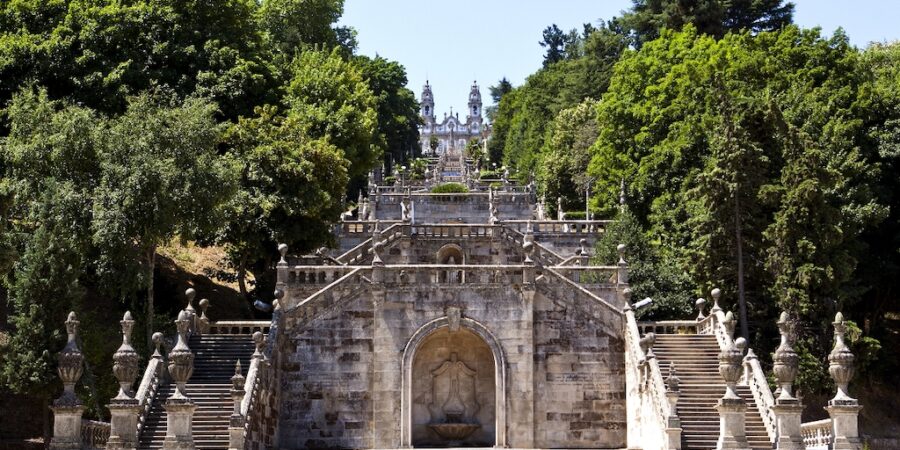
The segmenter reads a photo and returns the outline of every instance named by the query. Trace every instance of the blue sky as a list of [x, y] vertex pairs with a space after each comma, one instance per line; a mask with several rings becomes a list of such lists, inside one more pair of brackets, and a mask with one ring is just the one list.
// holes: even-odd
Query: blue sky
[[[439, 3], [427, 0], [346, 0], [342, 24], [353, 26], [358, 31], [359, 53], [373, 56], [377, 54], [402, 63], [407, 69], [410, 87], [418, 97], [427, 77], [433, 86], [437, 116], [451, 108], [465, 116], [467, 97], [472, 81], [478, 79], [486, 105], [490, 103], [487, 88], [505, 75], [515, 86], [540, 67], [544, 53], [538, 42], [545, 27], [554, 22], [564, 30], [618, 15], [632, 4], [630, 0], [454, 0]], [[819, 26], [829, 35], [839, 26], [845, 29], [854, 45], [862, 47], [873, 41], [892, 41], [900, 39], [900, 0], [795, 0], [795, 23], [805, 27]]]

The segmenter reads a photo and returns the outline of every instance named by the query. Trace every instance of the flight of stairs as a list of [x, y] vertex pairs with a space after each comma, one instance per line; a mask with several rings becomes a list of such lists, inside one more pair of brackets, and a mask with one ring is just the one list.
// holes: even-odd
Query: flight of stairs
[[[188, 344], [195, 356], [193, 374], [186, 386], [186, 393], [197, 405], [193, 419], [193, 436], [196, 448], [201, 450], [228, 449], [228, 426], [233, 407], [230, 391], [232, 385], [230, 379], [235, 374], [235, 362], [240, 359], [242, 367], [242, 375], [246, 376], [254, 346], [250, 335], [207, 335], [191, 337]], [[166, 431], [165, 401], [174, 391], [176, 385], [172, 383], [160, 387], [153, 401], [143, 429], [140, 435], [138, 448], [148, 450], [161, 449]]]
[[[670, 363], [674, 363], [677, 375], [680, 379], [680, 394], [677, 404], [677, 412], [682, 422], [682, 450], [706, 450], [715, 449], [719, 433], [719, 416], [714, 407], [725, 391], [725, 383], [718, 371], [718, 356], [720, 348], [714, 335], [695, 335], [657, 334], [653, 351], [656, 355], [661, 372], [665, 378], [668, 373]], [[740, 385], [736, 388], [740, 396], [747, 402], [746, 423], [747, 438], [751, 448], [755, 450], [773, 449], [749, 387]]]

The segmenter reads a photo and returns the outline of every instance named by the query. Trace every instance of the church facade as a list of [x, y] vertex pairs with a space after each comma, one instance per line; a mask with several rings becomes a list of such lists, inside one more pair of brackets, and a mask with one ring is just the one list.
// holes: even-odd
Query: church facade
[[[426, 81], [421, 97], [420, 112], [424, 123], [419, 127], [421, 147], [424, 154], [441, 155], [453, 149], [464, 150], [470, 138], [487, 139], [490, 134], [490, 126], [484, 122], [480, 89], [477, 82], [473, 83], [469, 94], [468, 105], [468, 114], [463, 122], [460, 118], [458, 112], [454, 114], [452, 108], [449, 114], [445, 113], [442, 121], [438, 122], [435, 113], [435, 103], [431, 85]], [[432, 150], [432, 137], [437, 138], [437, 146]]]

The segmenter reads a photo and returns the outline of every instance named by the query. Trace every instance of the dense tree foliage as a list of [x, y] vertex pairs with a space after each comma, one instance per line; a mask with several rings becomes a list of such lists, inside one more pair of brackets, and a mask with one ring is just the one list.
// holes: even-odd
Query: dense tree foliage
[[701, 33], [721, 37], [729, 31], [739, 32], [743, 30], [755, 32], [777, 30], [791, 23], [794, 7], [793, 3], [786, 3], [782, 0], [633, 0], [633, 8], [621, 17], [620, 24], [629, 31], [638, 46], [658, 38], [662, 29], [678, 30], [690, 23]]
[[[144, 0], [14, 0], [0, 3], [0, 193], [0, 262], [10, 314], [9, 342], [0, 352], [0, 385], [19, 392], [49, 393], [55, 359], [50, 356], [61, 344], [60, 326], [67, 310], [76, 309], [86, 317], [99, 312], [91, 304], [118, 305], [109, 311], [114, 317], [131, 308], [141, 333], [154, 331], [159, 316], [168, 321], [179, 300], [162, 298], [162, 315], [155, 313], [154, 276], [157, 248], [176, 240], [222, 245], [250, 302], [258, 292], [247, 288], [244, 277], [251, 272], [259, 288], [271, 292], [269, 273], [277, 242], [286, 242], [297, 252], [330, 243], [329, 227], [342, 208], [351, 176], [362, 177], [387, 154], [397, 160], [417, 154], [417, 103], [406, 85], [405, 68], [393, 61], [355, 56], [355, 31], [335, 25], [343, 10], [343, 0], [254, 0], [198, 1]], [[111, 387], [107, 344], [115, 343], [115, 330], [86, 328], [85, 340], [100, 346], [102, 374], [89, 376], [97, 390], [88, 396], [102, 402]]]

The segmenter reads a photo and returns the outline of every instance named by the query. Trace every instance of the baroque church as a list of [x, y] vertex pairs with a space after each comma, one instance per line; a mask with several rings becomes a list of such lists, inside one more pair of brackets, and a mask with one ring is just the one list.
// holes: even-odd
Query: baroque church
[[[837, 388], [824, 420], [802, 422], [803, 405], [791, 388], [800, 368], [785, 314], [777, 324], [783, 337], [774, 357], [774, 374], [766, 372], [743, 338], [734, 338], [735, 316], [721, 307], [719, 289], [696, 301], [696, 316], [667, 321], [639, 321], [636, 313], [653, 299], [633, 299], [629, 281], [629, 249], [620, 244], [616, 259], [598, 262], [591, 251], [610, 221], [550, 219], [532, 184], [491, 183], [466, 175], [475, 172], [460, 150], [465, 138], [483, 131], [478, 86], [473, 86], [466, 125], [452, 117], [428, 127], [444, 140], [441, 158], [431, 158], [428, 179], [387, 184], [373, 174], [356, 213], [341, 218], [334, 230], [337, 247], [299, 256], [281, 244], [272, 317], [259, 321], [216, 320], [216, 298], [197, 300], [192, 289], [185, 293], [185, 307], [174, 320], [177, 334], [154, 333], [155, 352], [144, 361], [130, 344], [134, 321], [127, 312], [120, 323], [124, 341], [112, 357], [121, 390], [108, 403], [110, 423], [83, 420], [84, 408], [74, 390], [85, 370], [75, 312], [65, 323], [69, 341], [59, 355], [59, 375], [65, 390], [53, 404], [54, 420], [51, 449], [166, 449], [451, 448], [456, 447], [693, 450], [728, 449], [861, 450], [857, 421], [861, 405], [847, 393], [855, 359], [844, 341], [847, 325], [838, 313], [828, 368]], [[466, 193], [436, 194], [431, 188], [458, 177], [470, 188]], [[422, 112], [430, 117], [434, 104], [427, 85]], [[777, 380], [778, 391], [770, 390], [769, 379]]]
[[[452, 149], [464, 150], [470, 139], [475, 138], [486, 140], [490, 135], [490, 126], [484, 122], [483, 117], [481, 92], [477, 82], [473, 82], [468, 99], [468, 114], [464, 122], [460, 120], [458, 112], [454, 114], [451, 108], [449, 115], [445, 113], [441, 122], [437, 122], [435, 114], [435, 103], [431, 86], [427, 80], [421, 95], [420, 113], [424, 123], [419, 127], [421, 148], [424, 154], [434, 156], [442, 155]], [[433, 137], [437, 139], [437, 146], [432, 148]]]

